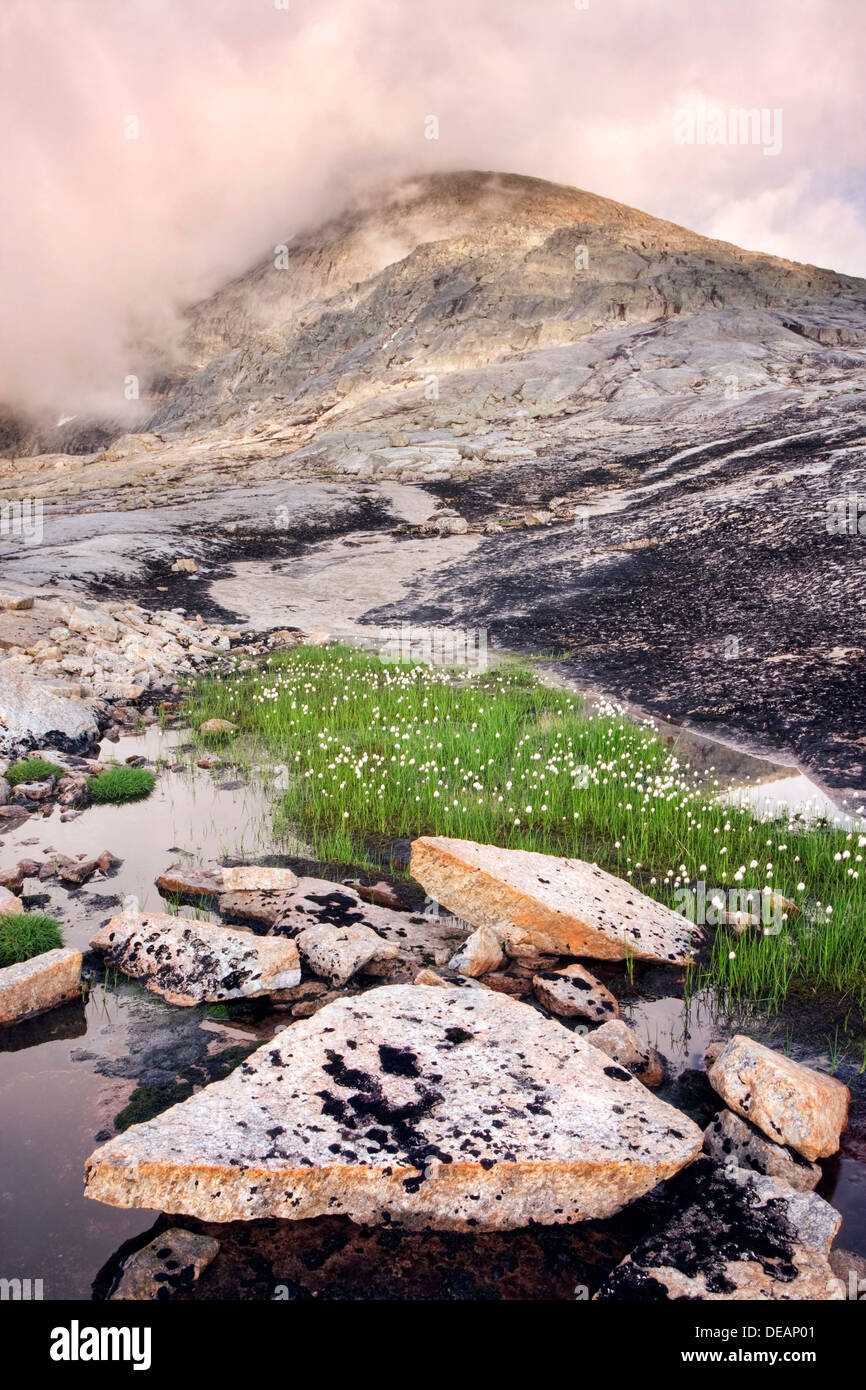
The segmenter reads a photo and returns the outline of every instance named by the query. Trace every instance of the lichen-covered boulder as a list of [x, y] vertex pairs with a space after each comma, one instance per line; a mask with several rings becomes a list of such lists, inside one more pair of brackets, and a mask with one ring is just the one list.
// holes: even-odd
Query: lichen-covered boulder
[[146, 987], [177, 1006], [259, 996], [298, 985], [301, 974], [297, 946], [292, 939], [263, 938], [221, 926], [158, 913], [123, 913], [112, 918], [91, 941], [92, 948], [102, 953], [110, 964], [143, 982]]
[[497, 932], [508, 955], [554, 954], [613, 960], [631, 957], [671, 964], [687, 964], [700, 944], [701, 930], [659, 902], [645, 896], [632, 885], [583, 861], [441, 837], [422, 837], [412, 842], [411, 873], [434, 900], [476, 928], [486, 926]]
[[776, 1143], [788, 1145], [810, 1161], [829, 1156], [838, 1150], [842, 1131], [846, 1125], [850, 1096], [847, 1087], [836, 1079], [802, 1065], [743, 1035], [735, 1035], [718, 1055], [708, 1071], [708, 1080], [729, 1107], [758, 1127]]
[[698, 1154], [703, 1134], [690, 1119], [658, 1099], [595, 1048], [537, 1011], [494, 991], [395, 985], [334, 1001], [258, 1049], [229, 1076], [155, 1118], [118, 1135], [94, 1153], [86, 1165], [86, 1195], [119, 1206], [148, 1207], [218, 1221], [266, 1217], [299, 1218], [344, 1214], [359, 1223], [465, 1230], [574, 1222], [611, 1215], [676, 1172]]

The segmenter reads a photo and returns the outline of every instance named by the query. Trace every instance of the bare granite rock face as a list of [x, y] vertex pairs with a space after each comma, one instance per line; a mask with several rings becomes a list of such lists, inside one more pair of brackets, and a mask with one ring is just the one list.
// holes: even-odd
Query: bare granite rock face
[[692, 1299], [704, 1301], [806, 1300], [837, 1301], [845, 1296], [829, 1261], [830, 1246], [842, 1219], [830, 1205], [815, 1194], [795, 1191], [785, 1182], [739, 1169], [723, 1170], [702, 1157], [670, 1185], [679, 1198], [679, 1210], [661, 1229], [648, 1235], [611, 1275], [595, 1296], [598, 1301]]
[[124, 913], [111, 919], [91, 941], [91, 947], [105, 955], [107, 962], [131, 976], [142, 979], [146, 988], [178, 1006], [259, 996], [295, 986], [301, 981], [297, 947], [293, 940], [262, 938], [228, 928], [159, 913]]
[[560, 1025], [504, 995], [481, 989], [446, 989], [396, 985], [335, 1001], [257, 1050], [225, 1080], [211, 1085], [180, 1105], [117, 1136], [90, 1155], [85, 1171], [86, 1195], [114, 1205], [150, 1207], [216, 1221], [343, 1214], [360, 1223], [459, 1230], [508, 1229], [538, 1223], [571, 1223], [612, 1214], [678, 1171], [698, 1154], [703, 1134], [688, 1118], [653, 1096], [628, 1074]]
[[842, 1131], [846, 1125], [850, 1096], [847, 1087], [837, 1080], [797, 1063], [743, 1035], [733, 1036], [707, 1071], [710, 1083], [730, 1108], [763, 1131], [773, 1142], [791, 1147], [809, 1161], [829, 1156], [838, 1151]]
[[[63, 542], [6, 548], [4, 587], [75, 579], [78, 589], [119, 571], [143, 583], [183, 555], [199, 565], [196, 575], [171, 577], [184, 599], [221, 588], [249, 619], [260, 603], [261, 577], [224, 587], [211, 573], [231, 556], [239, 525], [281, 553], [275, 514], [288, 501], [298, 542], [324, 542], [333, 530], [377, 529], [382, 546], [360, 611], [423, 622], [431, 609], [452, 627], [487, 627], [491, 641], [515, 651], [567, 650], [566, 674], [668, 717], [793, 751], [827, 783], [855, 795], [866, 786], [864, 654], [850, 630], [861, 587], [860, 556], [839, 503], [863, 493], [862, 435], [866, 416], [866, 283], [861, 279], [737, 248], [584, 191], [509, 172], [430, 173], [371, 193], [286, 243], [288, 274], [268, 257], [189, 310], [180, 362], [172, 339], [169, 387], [136, 433], [88, 438], [80, 418], [36, 441], [22, 433], [20, 457], [4, 460], [16, 496], [56, 499], [64, 515]], [[117, 673], [95, 667], [100, 688], [147, 688], [161, 656], [144, 623], [140, 652], [116, 642], [134, 657]], [[450, 506], [418, 516], [398, 505], [394, 483], [446, 491]], [[265, 559], [268, 623], [305, 626]], [[705, 670], [725, 641], [733, 606], [746, 660], [726, 661], [707, 684]], [[410, 557], [425, 574], [395, 615], [394, 567]], [[69, 674], [91, 683], [83, 635]], [[763, 598], [770, 584], [789, 618], [780, 626]], [[397, 521], [405, 533], [389, 549], [385, 532]], [[440, 384], [436, 394], [425, 391], [425, 372]], [[741, 562], [757, 546], [761, 565]]]
[[533, 977], [533, 990], [538, 1001], [552, 1013], [562, 1017], [584, 1017], [596, 1022], [604, 1022], [618, 1017], [619, 1009], [615, 997], [587, 969], [576, 963], [555, 971], [547, 971]]
[[80, 699], [66, 698], [53, 692], [47, 685], [27, 675], [9, 659], [0, 663], [0, 752], [11, 752], [25, 744], [52, 743], [72, 751], [79, 751], [94, 743], [98, 735], [97, 721], [91, 706]]
[[79, 996], [81, 990], [80, 977], [82, 952], [69, 948], [57, 948], [36, 956], [27, 961], [0, 968], [0, 1026], [10, 1024], [30, 1015], [50, 1009], [61, 1003]]
[[441, 837], [421, 837], [412, 843], [411, 872], [433, 899], [476, 927], [489, 927], [498, 934], [508, 955], [530, 955], [539, 952], [611, 960], [634, 958], [672, 964], [688, 963], [701, 941], [699, 930], [665, 906], [645, 896], [629, 884], [583, 861]]
[[710, 1124], [705, 1131], [704, 1148], [720, 1165], [730, 1164], [786, 1182], [798, 1191], [810, 1191], [816, 1187], [822, 1176], [819, 1165], [809, 1162], [793, 1151], [769, 1140], [757, 1129], [729, 1110], [723, 1110]]

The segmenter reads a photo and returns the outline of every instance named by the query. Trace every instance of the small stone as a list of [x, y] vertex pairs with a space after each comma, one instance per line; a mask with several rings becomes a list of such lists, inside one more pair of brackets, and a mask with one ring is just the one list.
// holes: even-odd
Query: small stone
[[19, 894], [23, 886], [25, 876], [20, 864], [0, 870], [0, 890], [4, 890], [13, 895]]
[[840, 1291], [845, 1299], [851, 1301], [863, 1301], [866, 1294], [866, 1258], [841, 1247], [834, 1247], [829, 1254], [829, 1263], [839, 1282]]
[[0, 887], [0, 915], [23, 913], [24, 909], [23, 905], [19, 898], [6, 887]]
[[497, 935], [489, 927], [480, 927], [470, 934], [450, 962], [450, 968], [460, 974], [474, 978], [497, 969], [502, 963], [504, 958], [501, 943]]
[[637, 1034], [622, 1019], [612, 1019], [586, 1035], [587, 1042], [598, 1048], [633, 1075], [651, 1090], [657, 1087], [664, 1081], [665, 1068], [664, 1059], [654, 1047], [641, 1042]]
[[757, 1129], [729, 1110], [723, 1110], [705, 1130], [704, 1150], [723, 1166], [728, 1163], [784, 1181], [797, 1190], [808, 1191], [815, 1188], [822, 1176], [820, 1166], [809, 1162], [793, 1151], [769, 1140]]
[[177, 573], [196, 573], [199, 567], [195, 559], [188, 557], [182, 557], [175, 560], [171, 566], [171, 571]]
[[95, 606], [90, 607], [76, 606], [68, 618], [68, 626], [70, 630], [101, 642], [117, 642], [123, 630], [105, 609]]
[[515, 998], [528, 999], [532, 992], [531, 981], [524, 977], [494, 971], [485, 975], [484, 980], [485, 987], [508, 995]]
[[127, 1258], [108, 1296], [110, 1301], [129, 1301], [168, 1300], [176, 1291], [189, 1289], [218, 1254], [220, 1246], [215, 1239], [180, 1228], [173, 1228], [161, 1233], [147, 1245]]
[[579, 964], [573, 964], [559, 970], [533, 976], [533, 990], [540, 1003], [552, 1013], [562, 1017], [582, 1017], [601, 1022], [619, 1017], [619, 1009], [615, 997], [587, 970]]
[[214, 718], [204, 721], [199, 727], [199, 732], [206, 735], [211, 735], [230, 734], [237, 731], [237, 726], [230, 721], [219, 718]]
[[774, 1142], [791, 1147], [809, 1161], [829, 1156], [838, 1151], [842, 1131], [846, 1124], [850, 1096], [847, 1087], [837, 1080], [797, 1063], [743, 1035], [734, 1035], [708, 1071], [709, 1082], [730, 1108], [759, 1128]]
[[69, 864], [62, 865], [58, 868], [57, 875], [62, 882], [71, 884], [75, 886], [80, 886], [87, 882], [100, 867], [97, 859], [74, 861]]
[[0, 593], [0, 610], [19, 611], [32, 609], [34, 605], [34, 596], [15, 594], [4, 591]]
[[425, 967], [417, 973], [413, 981], [413, 985], [418, 986], [426, 986], [447, 988], [448, 984], [437, 972], [428, 967]]

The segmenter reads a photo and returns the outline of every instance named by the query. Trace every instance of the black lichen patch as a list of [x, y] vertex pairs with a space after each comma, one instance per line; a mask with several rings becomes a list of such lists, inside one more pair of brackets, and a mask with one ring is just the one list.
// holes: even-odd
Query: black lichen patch
[[420, 1069], [416, 1055], [409, 1050], [380, 1045], [378, 1051], [383, 1073], [407, 1077], [416, 1077], [420, 1075]]
[[[419, 1121], [443, 1100], [442, 1094], [421, 1080], [414, 1054], [396, 1049], [386, 1049], [392, 1054], [391, 1061], [399, 1058], [399, 1070], [391, 1073], [401, 1076], [411, 1076], [415, 1082], [415, 1099], [396, 1103], [386, 1096], [381, 1080], [377, 1076], [346, 1065], [341, 1054], [329, 1049], [326, 1054], [329, 1059], [322, 1069], [332, 1078], [338, 1087], [353, 1092], [344, 1098], [327, 1091], [318, 1092], [323, 1102], [322, 1113], [336, 1120], [350, 1130], [355, 1130], [360, 1122], [372, 1123], [366, 1134], [386, 1151], [395, 1153], [412, 1166], [422, 1169], [427, 1161], [434, 1157], [445, 1163], [452, 1162], [452, 1157], [427, 1140], [418, 1127]], [[414, 1070], [406, 1071], [406, 1058], [411, 1058]]]
[[305, 901], [317, 905], [309, 912], [317, 921], [341, 927], [364, 922], [365, 915], [358, 905], [357, 899], [345, 892], [336, 890], [330, 893], [316, 894], [309, 894]]
[[615, 1065], [604, 1066], [604, 1074], [612, 1079], [623, 1081], [630, 1081], [633, 1079], [630, 1073]]
[[739, 1263], [757, 1263], [767, 1276], [781, 1283], [789, 1283], [798, 1276], [795, 1261], [796, 1235], [787, 1218], [787, 1202], [781, 1197], [761, 1202], [753, 1181], [734, 1182], [707, 1158], [700, 1158], [667, 1184], [667, 1194], [677, 1203], [674, 1216], [642, 1241], [633, 1252], [631, 1263], [614, 1271], [599, 1295], [600, 1300], [659, 1297], [646, 1280], [651, 1279], [653, 1269], [674, 1268], [690, 1279], [704, 1279], [709, 1294], [732, 1295], [736, 1286], [729, 1276], [729, 1265]]

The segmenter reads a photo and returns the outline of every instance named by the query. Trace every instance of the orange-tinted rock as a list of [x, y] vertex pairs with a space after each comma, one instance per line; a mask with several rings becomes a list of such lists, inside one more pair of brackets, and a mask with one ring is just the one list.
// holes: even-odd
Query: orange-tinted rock
[[630, 884], [582, 861], [440, 837], [423, 837], [412, 842], [411, 873], [433, 899], [476, 928], [486, 926], [497, 932], [509, 956], [542, 952], [611, 960], [631, 957], [673, 964], [687, 963], [700, 942], [700, 930], [667, 907], [643, 895]]

